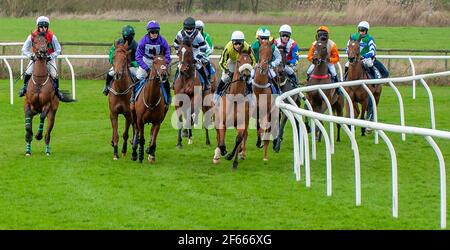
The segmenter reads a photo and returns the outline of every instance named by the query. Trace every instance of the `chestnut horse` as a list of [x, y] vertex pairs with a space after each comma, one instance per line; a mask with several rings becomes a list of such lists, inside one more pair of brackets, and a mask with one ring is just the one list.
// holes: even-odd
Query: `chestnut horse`
[[[324, 84], [328, 84], [332, 82], [328, 73], [328, 61], [329, 57], [327, 49], [327, 41], [319, 40], [315, 42], [312, 62], [315, 66], [313, 71], [307, 84], [308, 86], [313, 85]], [[332, 89], [328, 90], [323, 90], [332, 107], [334, 114], [338, 116], [343, 116], [344, 99], [342, 95], [338, 93], [337, 89]], [[324, 113], [327, 108], [326, 103], [318, 91], [312, 91], [307, 93], [306, 98], [310, 103], [312, 107], [314, 112]], [[338, 122], [337, 127], [337, 141], [340, 142], [340, 128], [341, 126]], [[318, 135], [319, 142], [321, 134]]]
[[[215, 164], [219, 163], [220, 157], [222, 154], [228, 161], [234, 158], [233, 169], [237, 169], [238, 163], [238, 154], [240, 159], [246, 159], [246, 144], [248, 136], [249, 114], [249, 104], [245, 99], [246, 84], [249, 80], [251, 76], [252, 65], [251, 50], [245, 51], [241, 49], [239, 53], [231, 83], [228, 86], [228, 95], [221, 96], [221, 102], [216, 111], [215, 119], [217, 136], [217, 146], [213, 160]], [[226, 156], [225, 135], [227, 127], [235, 127], [237, 130], [237, 134], [234, 147], [231, 153]]]
[[[350, 35], [350, 40], [347, 51], [349, 61], [349, 65], [346, 80], [349, 81], [365, 79], [369, 79], [366, 71], [365, 71], [363, 63], [360, 57], [360, 48], [359, 44], [361, 40], [361, 36], [355, 42]], [[369, 100], [369, 96], [365, 89], [360, 85], [356, 86], [346, 87], [346, 90], [350, 96], [353, 105], [354, 113], [354, 118], [365, 119], [365, 115], [367, 110]], [[377, 107], [381, 95], [382, 87], [380, 83], [375, 85], [368, 85], [369, 88], [374, 96]], [[365, 137], [366, 128], [361, 127], [361, 135]], [[359, 108], [358, 103], [361, 104], [361, 113]], [[347, 113], [349, 116], [349, 107], [347, 107]], [[367, 132], [370, 133], [369, 129]]]
[[113, 129], [111, 144], [113, 148], [113, 159], [117, 161], [119, 157], [118, 152], [118, 144], [119, 140], [118, 129], [118, 115], [121, 114], [125, 117], [125, 126], [123, 136], [122, 155], [125, 156], [127, 152], [127, 143], [129, 136], [129, 131], [130, 125], [133, 125], [133, 136], [135, 131], [130, 105], [131, 91], [134, 86], [133, 81], [130, 75], [129, 69], [131, 61], [130, 52], [127, 42], [124, 44], [119, 44], [115, 41], [114, 45], [113, 68], [115, 73], [111, 85], [108, 97], [111, 124]]
[[146, 151], [148, 155], [148, 161], [153, 164], [156, 160], [155, 154], [156, 150], [156, 140], [162, 123], [167, 113], [169, 106], [165, 105], [164, 98], [161, 87], [161, 84], [168, 80], [168, 66], [162, 50], [160, 55], [155, 55], [152, 67], [143, 88], [137, 96], [133, 110], [132, 108], [134, 122], [135, 122], [137, 131], [135, 134], [133, 141], [133, 148], [132, 159], [136, 161], [138, 144], [139, 142], [139, 161], [142, 163], [144, 156], [144, 150], [145, 140], [144, 127], [146, 123], [152, 123], [149, 145]]
[[[33, 71], [30, 81], [30, 84], [28, 84], [26, 94], [24, 100], [25, 126], [26, 134], [25, 138], [26, 142], [26, 156], [31, 156], [31, 143], [33, 135], [32, 126], [33, 117], [40, 112], [40, 122], [35, 139], [40, 141], [43, 137], [43, 130], [45, 118], [47, 118], [47, 128], [45, 136], [45, 152], [48, 157], [50, 154], [50, 142], [51, 132], [54, 126], [56, 113], [59, 105], [59, 100], [56, 96], [52, 83], [53, 79], [48, 72], [47, 66], [48, 52], [48, 42], [44, 34], [39, 34], [33, 39], [33, 43], [32, 45], [35, 56]], [[63, 99], [62, 102], [71, 102], [76, 100], [68, 99]]]
[[264, 153], [263, 160], [268, 162], [268, 147], [270, 140], [271, 126], [271, 111], [273, 98], [272, 97], [272, 92], [269, 81], [269, 63], [272, 57], [272, 41], [264, 40], [260, 40], [259, 56], [259, 60], [257, 64], [254, 68], [253, 91], [256, 96], [257, 106], [256, 112], [257, 132], [257, 145], [258, 147], [262, 139], [263, 143]]

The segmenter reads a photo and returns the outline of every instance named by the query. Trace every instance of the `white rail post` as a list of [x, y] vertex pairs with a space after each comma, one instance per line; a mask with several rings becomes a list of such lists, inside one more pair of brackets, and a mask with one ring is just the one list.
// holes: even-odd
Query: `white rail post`
[[421, 78], [420, 81], [426, 90], [427, 93], [429, 97], [430, 110], [431, 122], [431, 127], [432, 129], [436, 129], [435, 122], [435, 115], [434, 111], [433, 96], [431, 90], [427, 84], [424, 80], [425, 79]]
[[[402, 97], [399, 91], [396, 87], [392, 82], [393, 81], [389, 81], [389, 84], [392, 89], [393, 89], [396, 94], [398, 98], [399, 103], [400, 115], [400, 124], [403, 126], [405, 126], [404, 107], [403, 104]], [[406, 139], [406, 135], [407, 134], [403, 133], [401, 135], [402, 140], [405, 141]]]
[[9, 73], [10, 83], [10, 103], [12, 106], [14, 102], [13, 83], [13, 75], [11, 67], [8, 61], [4, 58], [3, 60], [7, 68]]
[[71, 63], [67, 57], [64, 57], [64, 58], [67, 63], [69, 67], [71, 72], [72, 84], [72, 98], [75, 99], [76, 99], [75, 80], [75, 75], [73, 67]]
[[[411, 68], [412, 74], [412, 76], [415, 76], [416, 75], [415, 66], [413, 62], [411, 57], [408, 58]], [[413, 85], [413, 99], [416, 99], [416, 81], [414, 80], [412, 81]]]
[[[330, 122], [330, 135], [331, 150], [331, 154], [334, 154], [334, 123], [332, 122]], [[320, 89], [318, 90], [320, 94], [325, 101], [328, 109], [331, 116], [333, 115], [333, 112], [332, 107], [328, 99], [325, 94], [322, 90], [323, 89]], [[337, 90], [338, 89], [334, 90], [337, 91]]]
[[[377, 106], [376, 101], [372, 93], [365, 83], [362, 84], [362, 85], [364, 89], [365, 89], [368, 94], [370, 99], [371, 99], [373, 105], [372, 106], [372, 110], [374, 118], [374, 122], [377, 122]], [[376, 130], [373, 132], [375, 133], [374, 140], [374, 144], [378, 144], [378, 131]]]
[[392, 213], [394, 218], [398, 218], [398, 182], [397, 165], [397, 161], [396, 156], [395, 149], [392, 143], [385, 133], [381, 130], [379, 130], [380, 135], [387, 145], [390, 152], [391, 159], [392, 173]]

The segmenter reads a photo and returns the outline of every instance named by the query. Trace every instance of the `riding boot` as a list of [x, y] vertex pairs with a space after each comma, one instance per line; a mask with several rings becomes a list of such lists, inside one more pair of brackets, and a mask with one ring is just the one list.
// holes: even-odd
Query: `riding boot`
[[64, 95], [59, 91], [59, 78], [55, 78], [54, 80], [53, 78], [53, 85], [55, 93], [55, 94], [60, 101], [61, 99], [61, 101], [65, 99]]
[[197, 71], [201, 74], [201, 76], [204, 80], [205, 81], [204, 85], [204, 89], [205, 91], [210, 89], [210, 82], [209, 82], [207, 74], [205, 69], [203, 68]]
[[31, 77], [31, 75], [25, 74], [24, 77], [24, 84], [23, 88], [19, 91], [18, 95], [20, 96], [18, 97], [23, 97], [25, 94], [27, 90], [28, 83]]
[[368, 101], [367, 112], [367, 120], [372, 121], [374, 121], [373, 110], [373, 105], [372, 100], [370, 97]]
[[377, 79], [381, 79], [382, 77], [379, 70], [375, 67], [373, 66], [372, 68], [373, 74], [376, 80]]
[[298, 80], [295, 74], [296, 73], [289, 75], [288, 76], [288, 77], [291, 83], [294, 88], [298, 88], [299, 87]]
[[217, 104], [218, 103], [220, 98], [222, 95], [223, 89], [225, 86], [225, 82], [222, 80], [220, 80], [216, 90], [214, 94], [213, 99], [214, 104]]
[[334, 83], [340, 82], [339, 81], [337, 75], [333, 76], [332, 75], [332, 79]]
[[310, 74], [307, 74], [306, 81], [308, 82], [310, 78]]
[[167, 96], [167, 104], [170, 105], [171, 103], [171, 95], [170, 84], [168, 80], [166, 80], [163, 84], [163, 86]]
[[253, 91], [252, 80], [248, 80], [250, 81], [246, 81], [246, 90], [245, 95], [248, 99], [249, 103], [252, 105], [256, 104], [255, 96], [253, 95]]
[[107, 75], [104, 90], [103, 88], [103, 93], [106, 97], [107, 96], [109, 92], [109, 88], [111, 83], [113, 79], [113, 76], [110, 76], [108, 73]]

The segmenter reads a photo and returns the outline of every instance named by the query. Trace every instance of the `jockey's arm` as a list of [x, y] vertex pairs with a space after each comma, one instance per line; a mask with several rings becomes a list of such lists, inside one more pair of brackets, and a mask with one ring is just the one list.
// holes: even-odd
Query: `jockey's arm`
[[162, 42], [162, 46], [164, 49], [165, 57], [167, 65], [169, 65], [171, 61], [171, 57], [169, 56], [171, 56], [170, 47], [165, 39], [161, 39], [163, 40]]
[[308, 58], [307, 56], [308, 61], [312, 62], [313, 55], [314, 51], [314, 43], [312, 43], [310, 48], [308, 52]]
[[143, 61], [143, 57], [145, 53], [145, 44], [140, 42], [137, 48], [135, 58], [136, 56], [136, 60], [140, 67], [146, 71], [150, 70], [149, 69], [148, 65]]
[[32, 49], [31, 35], [29, 35], [23, 45], [22, 50], [22, 55], [26, 56], [27, 58], [31, 58], [32, 54], [31, 47]]
[[214, 50], [214, 46], [211, 38], [209, 35], [209, 33], [205, 38], [206, 41], [208, 45], [209, 49], [206, 54], [208, 57], [212, 54]]
[[376, 46], [373, 39], [370, 39], [368, 43], [369, 49], [368, 53], [362, 56], [365, 58], [373, 58], [376, 54]]
[[57, 37], [54, 35], [53, 34], [52, 43], [52, 44], [54, 51], [53, 53], [48, 56], [53, 60], [57, 60], [55, 59], [61, 54], [61, 50], [62, 50], [59, 42], [58, 41]]
[[298, 54], [299, 50], [298, 46], [296, 43], [291, 50], [290, 52], [291, 54], [292, 59], [289, 62], [289, 64], [294, 66], [298, 64], [299, 58]]
[[282, 59], [281, 54], [278, 49], [275, 49], [273, 53], [274, 59], [271, 63], [271, 66], [274, 67], [278, 66], [281, 62]]
[[335, 64], [339, 61], [339, 54], [336, 44], [333, 44], [332, 49], [331, 47], [330, 59], [330, 63]]
[[173, 46], [175, 50], [176, 54], [177, 53], [180, 46], [179, 41], [183, 40], [182, 39], [181, 33], [179, 31], [174, 40]]
[[112, 66], [113, 63], [113, 58], [115, 51], [115, 49], [114, 44], [113, 44], [110, 49], [109, 52], [109, 61]]
[[229, 58], [229, 54], [227, 46], [226, 46], [222, 53], [222, 54], [219, 60], [219, 67], [220, 67], [222, 71], [226, 71], [228, 70], [227, 65], [228, 60]]

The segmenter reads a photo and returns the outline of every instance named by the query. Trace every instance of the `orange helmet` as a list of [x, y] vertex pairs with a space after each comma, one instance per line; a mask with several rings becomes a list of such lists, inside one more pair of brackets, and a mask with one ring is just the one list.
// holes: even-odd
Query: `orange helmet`
[[316, 32], [321, 31], [327, 31], [325, 32], [329, 33], [329, 31], [328, 27], [324, 26], [320, 26], [316, 31]]

